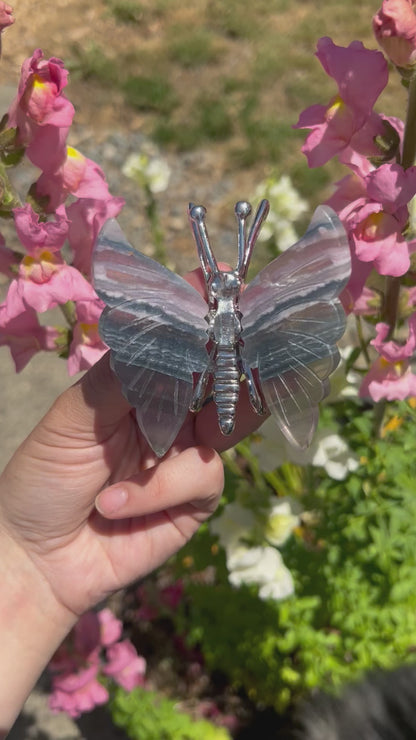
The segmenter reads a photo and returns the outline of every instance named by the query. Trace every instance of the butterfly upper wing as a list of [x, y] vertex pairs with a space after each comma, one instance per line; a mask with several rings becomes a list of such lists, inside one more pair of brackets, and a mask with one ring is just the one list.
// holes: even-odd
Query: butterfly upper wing
[[350, 276], [350, 252], [346, 235], [341, 223], [333, 210], [327, 207], [320, 207], [316, 211], [306, 234], [298, 242], [263, 269], [246, 288], [240, 299], [240, 309], [242, 313], [242, 355], [249, 367], [258, 369], [260, 383], [266, 403], [282, 431], [291, 443], [304, 448], [310, 444], [318, 419], [318, 403], [327, 395], [329, 387], [328, 377], [338, 364], [339, 358], [336, 342], [342, 335], [345, 327], [345, 315], [338, 297]]
[[136, 250], [128, 243], [117, 222], [112, 218], [106, 223], [98, 238], [93, 257], [93, 277], [95, 290], [107, 306], [100, 319], [99, 328], [101, 337], [112, 350], [111, 364], [121, 382], [124, 395], [135, 408], [139, 425], [148, 442], [157, 455], [162, 456], [169, 449], [182, 425], [193, 396], [193, 372], [203, 372], [208, 362], [206, 325], [207, 304], [199, 293], [182, 278]]

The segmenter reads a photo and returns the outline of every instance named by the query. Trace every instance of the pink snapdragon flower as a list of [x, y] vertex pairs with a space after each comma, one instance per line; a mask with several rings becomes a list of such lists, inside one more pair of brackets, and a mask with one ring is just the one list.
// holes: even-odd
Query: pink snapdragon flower
[[413, 0], [383, 0], [381, 8], [373, 18], [373, 28], [376, 39], [387, 55], [395, 65], [401, 68], [412, 67], [416, 60], [416, 17], [413, 8]]
[[72, 122], [74, 111], [72, 104], [62, 93], [67, 83], [68, 72], [64, 69], [63, 62], [57, 58], [43, 59], [43, 52], [38, 48], [32, 56], [23, 63], [18, 92], [9, 109], [8, 126], [18, 128], [19, 143], [27, 148], [26, 153], [31, 162], [44, 171], [54, 171], [66, 157], [65, 144], [69, 128]]
[[76, 269], [68, 265], [59, 253], [68, 231], [68, 222], [63, 212], [57, 213], [54, 221], [41, 222], [28, 203], [24, 208], [15, 208], [14, 213], [16, 231], [22, 244], [26, 249], [27, 253], [21, 260], [16, 278], [10, 284], [6, 300], [8, 318], [12, 318], [30, 308], [42, 312], [68, 301], [87, 300], [91, 299], [91, 285]]
[[108, 349], [108, 348], [101, 339], [98, 330], [98, 321], [105, 306], [102, 302], [96, 295], [91, 285], [90, 287], [91, 295], [89, 300], [78, 300], [75, 307], [77, 322], [73, 330], [73, 337], [70, 346], [67, 364], [68, 374], [71, 376], [81, 371], [89, 368], [97, 362]]
[[12, 15], [13, 8], [5, 2], [0, 2], [0, 32], [2, 31], [7, 27], [13, 24], [15, 20]]
[[99, 200], [92, 198], [80, 198], [67, 207], [67, 215], [70, 221], [68, 235], [68, 239], [72, 252], [72, 265], [89, 278], [91, 274], [91, 262], [93, 249], [98, 235], [105, 222], [110, 218], [116, 217], [120, 212], [124, 204], [124, 199], [109, 195], [105, 199]]
[[82, 616], [68, 637], [55, 654], [49, 665], [52, 676], [52, 691], [49, 701], [50, 708], [55, 712], [64, 711], [72, 717], [78, 717], [84, 712], [89, 711], [98, 705], [103, 704], [108, 700], [108, 692], [98, 680], [100, 675], [104, 674], [112, 678], [127, 690], [143, 684], [146, 665], [145, 659], [138, 655], [132, 643], [128, 640], [119, 641], [122, 633], [122, 622], [116, 618], [110, 609], [106, 608], [98, 612], [90, 611]]
[[380, 313], [381, 303], [381, 295], [367, 286], [364, 286], [363, 290], [356, 300], [352, 309], [355, 316], [376, 316]]
[[416, 395], [416, 377], [411, 370], [410, 359], [416, 349], [416, 313], [409, 318], [409, 331], [407, 340], [403, 345], [391, 340], [386, 341], [389, 331], [389, 326], [383, 322], [376, 325], [376, 337], [370, 342], [381, 355], [374, 363], [365, 377], [360, 388], [359, 395], [363, 397], [369, 396], [376, 402], [382, 399], [391, 400], [403, 400], [408, 397]]
[[358, 394], [362, 397], [370, 397], [376, 402], [385, 399], [389, 401], [400, 400], [404, 400], [409, 397], [416, 396], [416, 376], [412, 372], [408, 361], [400, 361], [396, 363], [387, 362], [383, 357], [379, 357], [373, 364], [363, 381]]
[[416, 347], [416, 312], [409, 319], [408, 323], [409, 331], [407, 341], [403, 344], [399, 344], [398, 342], [391, 340], [386, 341], [390, 328], [388, 324], [381, 322], [376, 325], [376, 336], [371, 342], [372, 345], [387, 362], [393, 363], [408, 359], [413, 355]]
[[41, 350], [52, 351], [56, 351], [60, 331], [52, 327], [40, 325], [36, 312], [32, 309], [25, 310], [25, 312], [10, 319], [7, 312], [7, 308], [5, 303], [0, 305], [0, 346], [5, 346], [9, 347], [15, 366], [16, 372], [20, 372], [37, 352]]
[[328, 105], [314, 105], [302, 112], [295, 128], [312, 129], [301, 150], [307, 155], [309, 167], [321, 166], [338, 153], [342, 162], [344, 154], [347, 162], [352, 149], [364, 156], [378, 155], [379, 151], [374, 142], [374, 137], [385, 133], [382, 117], [373, 112], [374, 103], [387, 83], [388, 77], [387, 63], [380, 52], [365, 49], [361, 42], [354, 41], [347, 48], [336, 46], [330, 38], [324, 37], [319, 40], [316, 54], [327, 74], [334, 79], [338, 87], [338, 92]]
[[49, 707], [54, 712], [65, 711], [71, 718], [78, 718], [82, 713], [93, 710], [95, 706], [104, 704], [108, 701], [109, 695], [106, 689], [97, 679], [99, 668], [99, 664], [93, 664], [76, 672], [62, 675], [56, 675], [52, 677], [52, 691], [49, 700]]
[[110, 608], [104, 608], [98, 612], [98, 616], [100, 635], [100, 643], [102, 646], [107, 647], [117, 642], [121, 638], [123, 627], [122, 621], [116, 618]]
[[[398, 164], [387, 163], [360, 178], [357, 174], [343, 179], [329, 202], [338, 211], [349, 236], [352, 251], [358, 261], [353, 262], [351, 284], [357, 281], [356, 272], [360, 270], [360, 262], [369, 263], [382, 275], [401, 276], [410, 269], [410, 256], [416, 247], [412, 242], [407, 242], [402, 235], [408, 219], [407, 204], [416, 192], [416, 167], [409, 167], [406, 171]], [[364, 285], [362, 273], [358, 277], [358, 284]], [[359, 294], [355, 289], [354, 294], [357, 298]], [[355, 194], [355, 200], [349, 200]]]
[[36, 186], [36, 192], [38, 196], [50, 198], [47, 207], [47, 212], [54, 212], [59, 205], [63, 203], [70, 194], [79, 198], [92, 198], [96, 200], [109, 200], [110, 196], [104, 174], [100, 167], [94, 162], [86, 157], [73, 147], [67, 146], [65, 152], [65, 157], [56, 170], [43, 173], [38, 180]]
[[108, 663], [104, 668], [104, 673], [112, 678], [128, 692], [137, 686], [143, 685], [146, 668], [146, 662], [144, 658], [138, 655], [135, 648], [129, 640], [116, 643], [108, 648], [106, 654]]
[[68, 219], [63, 208], [59, 209], [56, 213], [53, 221], [42, 221], [32, 208], [30, 204], [13, 209], [15, 227], [18, 238], [29, 254], [38, 249], [47, 249], [54, 252], [60, 251], [67, 237], [69, 224]]

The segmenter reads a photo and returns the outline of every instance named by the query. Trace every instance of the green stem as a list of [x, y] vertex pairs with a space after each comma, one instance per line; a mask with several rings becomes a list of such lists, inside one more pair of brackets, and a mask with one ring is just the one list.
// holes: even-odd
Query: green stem
[[416, 163], [416, 75], [413, 75], [409, 82], [408, 102], [405, 127], [403, 145], [402, 165], [405, 170]]
[[386, 277], [386, 287], [384, 297], [384, 303], [382, 313], [382, 320], [389, 325], [389, 331], [386, 340], [390, 340], [393, 337], [397, 321], [398, 315], [399, 298], [401, 282], [401, 277]]
[[382, 427], [383, 427], [384, 418], [387, 406], [387, 401], [384, 399], [375, 404], [374, 411], [373, 434], [375, 439], [379, 439], [381, 436]]
[[363, 332], [362, 324], [360, 316], [355, 316], [356, 324], [357, 334], [361, 350], [369, 368], [371, 364], [371, 360], [369, 355], [368, 350], [367, 344], [364, 337]]
[[[408, 104], [407, 109], [403, 143], [402, 166], [406, 169], [416, 164], [416, 75], [413, 74], [409, 82], [408, 95]], [[406, 232], [406, 238], [410, 240], [416, 237], [416, 197], [414, 196], [408, 204], [409, 216], [409, 223]]]
[[167, 260], [166, 248], [165, 247], [164, 233], [160, 223], [156, 200], [155, 199], [153, 193], [147, 183], [144, 187], [146, 197], [146, 212], [150, 227], [152, 239], [155, 251], [155, 257], [160, 263], [165, 264]]
[[75, 303], [72, 301], [68, 301], [67, 303], [59, 305], [60, 309], [66, 320], [69, 327], [72, 329], [76, 326], [77, 320], [75, 310]]
[[[414, 166], [416, 162], [416, 75], [412, 75], [409, 81], [408, 96], [408, 101], [404, 134], [403, 145], [402, 165], [404, 169]], [[386, 280], [386, 287], [382, 317], [385, 322], [389, 324], [389, 329], [388, 340], [393, 337], [397, 321], [401, 279], [396, 277], [388, 277]], [[409, 222], [406, 232], [406, 238], [411, 241], [416, 235], [416, 201], [414, 196], [408, 205], [409, 213]]]

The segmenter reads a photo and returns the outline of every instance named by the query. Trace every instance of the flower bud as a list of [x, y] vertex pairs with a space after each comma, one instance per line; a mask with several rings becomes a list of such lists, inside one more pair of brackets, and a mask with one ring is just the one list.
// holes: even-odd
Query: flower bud
[[416, 62], [416, 16], [413, 10], [412, 0], [383, 0], [382, 6], [373, 19], [373, 28], [377, 41], [394, 64], [406, 75], [406, 71], [412, 68]]

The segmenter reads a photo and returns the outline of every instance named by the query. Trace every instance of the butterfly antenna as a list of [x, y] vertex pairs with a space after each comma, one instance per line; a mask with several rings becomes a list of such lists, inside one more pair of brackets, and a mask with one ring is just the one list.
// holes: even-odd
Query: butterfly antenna
[[238, 201], [235, 206], [235, 213], [238, 224], [238, 260], [236, 269], [239, 276], [243, 277], [242, 271], [244, 271], [245, 256], [247, 247], [246, 238], [246, 222], [251, 213], [252, 208], [250, 203], [246, 201]]
[[267, 217], [270, 207], [269, 201], [263, 198], [258, 207], [254, 219], [250, 229], [245, 248], [244, 256], [241, 273], [239, 273], [241, 278], [245, 279], [254, 247], [263, 223]]
[[188, 213], [198, 252], [199, 257], [204, 275], [205, 281], [208, 282], [213, 274], [217, 274], [219, 271], [217, 263], [209, 242], [205, 221], [206, 210], [204, 206], [197, 206], [191, 203], [189, 203]]

